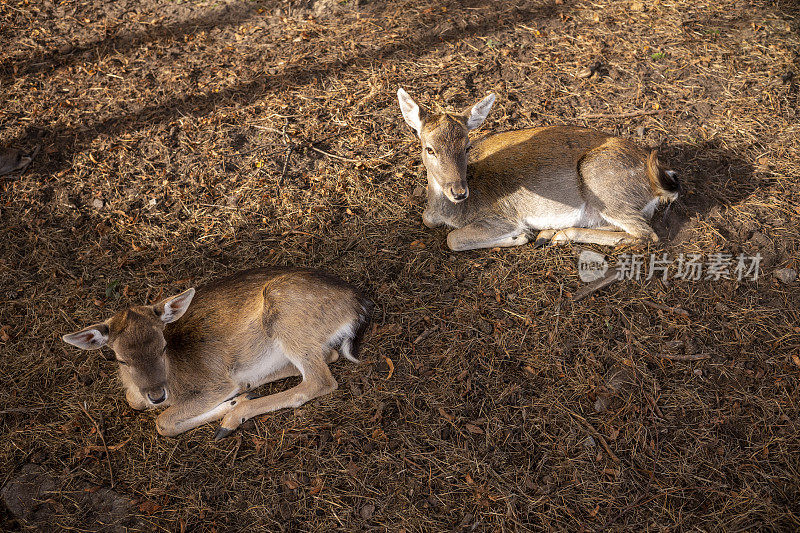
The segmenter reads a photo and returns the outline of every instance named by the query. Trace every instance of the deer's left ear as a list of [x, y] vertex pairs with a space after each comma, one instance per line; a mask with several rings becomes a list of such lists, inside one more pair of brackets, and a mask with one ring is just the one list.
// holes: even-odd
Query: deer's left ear
[[418, 137], [421, 135], [421, 131], [426, 114], [425, 110], [420, 107], [403, 88], [399, 88], [397, 93], [402, 115], [407, 124], [415, 131]]
[[469, 130], [473, 130], [479, 127], [484, 122], [490, 111], [496, 98], [494, 94], [492, 93], [476, 104], [463, 114], [467, 117], [467, 127]]
[[175, 296], [166, 299], [154, 305], [153, 309], [155, 313], [165, 324], [173, 322], [181, 318], [188, 308], [195, 294], [195, 289], [191, 288]]
[[62, 336], [62, 339], [66, 342], [84, 350], [89, 350], [98, 349], [107, 344], [109, 337], [109, 328], [107, 324], [103, 323], [99, 323], [85, 328], [76, 332]]

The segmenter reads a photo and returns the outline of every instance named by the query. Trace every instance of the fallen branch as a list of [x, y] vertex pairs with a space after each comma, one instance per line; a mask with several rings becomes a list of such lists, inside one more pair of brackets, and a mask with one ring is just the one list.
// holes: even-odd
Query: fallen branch
[[604, 277], [589, 283], [574, 294], [572, 299], [577, 302], [606, 287], [611, 285], [620, 279], [618, 277], [618, 272], [615, 268], [608, 271]]
[[310, 144], [307, 146], [312, 150], [313, 150], [323, 155], [330, 157], [334, 159], [355, 163], [359, 163], [361, 161], [354, 159], [348, 158], [334, 154], [328, 152], [318, 148]]

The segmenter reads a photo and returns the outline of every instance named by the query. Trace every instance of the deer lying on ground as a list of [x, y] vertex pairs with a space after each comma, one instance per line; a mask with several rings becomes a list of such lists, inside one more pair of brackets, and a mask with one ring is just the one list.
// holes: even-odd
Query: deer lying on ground
[[427, 205], [423, 214], [423, 223], [431, 228], [443, 225], [456, 228], [447, 235], [447, 245], [453, 251], [522, 245], [529, 241], [533, 232], [537, 232], [536, 245], [569, 241], [613, 245], [659, 239], [648, 222], [659, 203], [671, 203], [681, 192], [676, 173], [660, 168], [655, 150], [649, 153], [632, 142], [591, 129], [568, 126], [541, 127], [486, 135], [470, 143], [469, 134], [484, 122], [496, 98], [491, 94], [464, 112], [431, 114], [420, 108], [401, 87], [398, 96], [403, 118], [421, 140], [423, 162], [427, 172]]
[[[156, 419], [157, 430], [162, 435], [173, 436], [215, 420], [223, 419], [214, 439], [224, 438], [250, 417], [288, 407], [297, 407], [312, 399], [334, 391], [338, 385], [327, 365], [340, 355], [354, 362], [356, 342], [370, 315], [373, 304], [352, 287], [337, 279], [317, 271], [294, 269], [262, 268], [243, 272], [198, 289], [190, 289], [153, 305], [131, 307], [102, 322], [63, 337], [64, 341], [86, 350], [109, 346], [114, 351], [129, 405], [135, 409], [167, 407]], [[253, 397], [251, 391], [262, 384], [297, 375], [303, 376], [300, 384], [286, 391], [258, 398]]]
[[0, 149], [0, 176], [14, 172], [18, 170], [25, 170], [31, 163], [36, 154], [38, 153], [39, 147], [37, 147], [32, 154], [26, 154], [19, 150], [10, 148], [4, 149]]

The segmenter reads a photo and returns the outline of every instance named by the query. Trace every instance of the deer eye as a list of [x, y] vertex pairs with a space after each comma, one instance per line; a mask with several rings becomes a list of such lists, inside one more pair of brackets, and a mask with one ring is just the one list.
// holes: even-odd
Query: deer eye
[[435, 153], [433, 149], [434, 148], [428, 147], [427, 146], [426, 151], [429, 155], [434, 155]]
[[116, 360], [119, 364], [124, 366], [128, 366], [128, 364], [127, 362], [120, 359], [116, 359]]

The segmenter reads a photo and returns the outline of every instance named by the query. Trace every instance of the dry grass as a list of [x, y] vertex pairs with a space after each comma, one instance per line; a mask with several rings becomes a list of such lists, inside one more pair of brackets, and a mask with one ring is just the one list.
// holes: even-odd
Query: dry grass
[[[799, 266], [798, 9], [792, 2], [593, 1], [331, 2], [312, 19], [309, 2], [80, 2], [58, 5], [15, 1], [0, 4], [0, 62], [0, 144], [43, 148], [27, 173], [2, 182], [0, 261], [1, 486], [32, 462], [43, 466], [58, 482], [50, 497], [52, 527], [94, 531], [101, 526], [74, 494], [108, 484], [134, 501], [140, 527], [155, 530], [573, 530], [796, 530], [800, 525], [798, 402], [798, 283], [783, 285], [772, 278], [773, 269]], [[682, 207], [659, 232], [668, 240], [646, 252], [762, 253], [764, 276], [754, 281], [624, 282], [576, 304], [569, 298], [581, 285], [571, 247], [448, 253], [442, 231], [422, 227], [422, 199], [412, 193], [423, 181], [416, 143], [401, 120], [394, 94], [400, 84], [421, 102], [463, 107], [492, 90], [499, 98], [484, 131], [558, 123], [587, 124], [658, 146], [689, 189]], [[256, 264], [298, 264], [322, 267], [368, 289], [379, 305], [358, 366], [337, 363], [338, 392], [300, 408], [260, 418], [228, 439], [214, 444], [210, 424], [174, 440], [156, 436], [152, 414], [131, 412], [118, 389], [113, 363], [69, 349], [58, 336], [128, 306]], [[655, 110], [662, 113], [617, 119], [578, 117]], [[642, 304], [643, 300], [688, 310], [688, 317]], [[576, 78], [577, 71], [600, 61], [599, 76]], [[658, 356], [672, 352], [709, 358], [681, 362]], [[21, 527], [4, 509], [2, 527]], [[102, 427], [110, 463], [93, 422]]]

